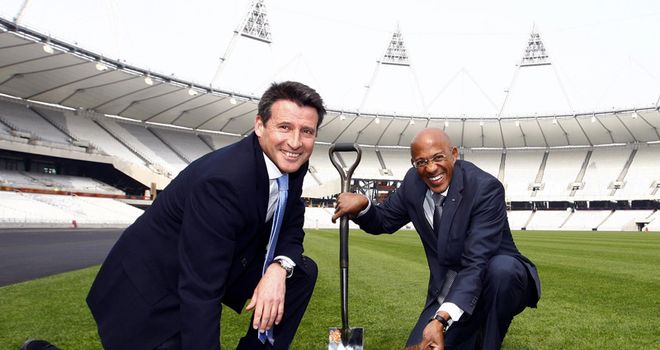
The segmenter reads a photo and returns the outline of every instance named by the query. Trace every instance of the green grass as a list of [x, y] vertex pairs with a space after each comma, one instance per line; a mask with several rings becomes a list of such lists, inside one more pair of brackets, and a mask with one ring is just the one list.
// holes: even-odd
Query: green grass
[[[518, 248], [538, 265], [543, 285], [543, 295], [537, 309], [528, 309], [514, 319], [504, 343], [504, 349], [660, 349], [660, 235], [652, 233], [538, 232], [514, 232]], [[350, 322], [353, 327], [365, 327], [365, 344], [367, 349], [401, 349], [423, 303], [428, 274], [425, 256], [418, 237], [414, 232], [400, 232], [394, 235], [373, 236], [352, 231], [350, 251]], [[0, 288], [0, 349], [17, 349], [20, 343], [28, 337], [46, 338], [66, 350], [100, 349], [94, 323], [84, 301], [85, 296], [98, 267], [94, 267]], [[309, 230], [306, 239], [306, 253], [319, 263], [319, 281], [292, 348], [297, 349], [327, 349], [327, 327], [341, 325], [339, 301], [338, 234], [333, 230]], [[226, 308], [222, 321], [222, 348], [233, 349], [248, 325], [248, 314], [238, 315]]]

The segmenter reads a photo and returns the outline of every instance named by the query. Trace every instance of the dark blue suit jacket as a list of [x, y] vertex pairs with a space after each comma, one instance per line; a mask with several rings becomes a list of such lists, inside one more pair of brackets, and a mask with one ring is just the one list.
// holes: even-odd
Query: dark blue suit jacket
[[529, 301], [529, 306], [535, 306], [540, 296], [540, 281], [534, 264], [521, 254], [515, 246], [508, 224], [503, 186], [497, 179], [467, 161], [456, 160], [447, 196], [444, 202], [439, 239], [435, 235], [424, 214], [423, 204], [428, 187], [419, 177], [414, 168], [409, 169], [400, 188], [386, 199], [384, 203], [378, 206], [374, 206], [364, 215], [354, 220], [364, 230], [372, 234], [394, 233], [411, 220], [423, 243], [430, 270], [430, 277], [427, 303], [435, 300], [441, 291], [448, 268], [458, 273], [445, 300], [454, 303], [468, 314], [472, 313], [482, 291], [482, 278], [490, 258], [495, 255], [509, 255], [518, 259], [526, 266], [530, 276], [534, 279], [536, 289], [535, 298]]
[[[253, 134], [243, 140], [208, 154], [190, 164], [162, 191], [149, 209], [126, 229], [105, 260], [86, 300], [98, 325], [103, 346], [109, 349], [152, 349], [176, 333], [181, 332], [183, 349], [219, 349], [219, 325], [222, 302], [240, 312], [259, 280], [271, 223], [265, 223], [269, 190], [269, 182], [263, 154], [256, 136]], [[300, 200], [303, 179], [308, 167], [306, 163], [299, 171], [289, 175], [289, 195], [275, 255], [286, 255], [299, 265], [303, 249], [304, 203]]]

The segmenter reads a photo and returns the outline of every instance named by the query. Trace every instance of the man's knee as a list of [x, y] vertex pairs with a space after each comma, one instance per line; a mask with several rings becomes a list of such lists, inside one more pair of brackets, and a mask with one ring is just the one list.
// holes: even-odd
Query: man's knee
[[303, 255], [301, 261], [301, 266], [299, 266], [301, 274], [304, 279], [304, 283], [309, 285], [314, 286], [317, 279], [318, 273], [318, 267], [315, 261], [308, 257]]
[[522, 263], [517, 259], [511, 256], [505, 255], [497, 255], [490, 259], [486, 273], [486, 283], [492, 285], [509, 286], [516, 285], [521, 286], [525, 284], [526, 278], [526, 270]]

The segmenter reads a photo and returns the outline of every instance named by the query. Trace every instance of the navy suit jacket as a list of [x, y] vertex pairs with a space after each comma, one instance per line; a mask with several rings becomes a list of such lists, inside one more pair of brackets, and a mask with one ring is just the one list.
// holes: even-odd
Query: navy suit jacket
[[[190, 164], [162, 191], [149, 209], [124, 231], [104, 262], [91, 288], [87, 301], [98, 326], [100, 336], [105, 349], [151, 349], [180, 331], [183, 349], [219, 349], [219, 325], [222, 302], [240, 312], [259, 280], [271, 227], [265, 221], [269, 191], [269, 181], [263, 154], [255, 134], [243, 140], [208, 154]], [[275, 254], [289, 257], [299, 265], [303, 250], [303, 237], [304, 205], [301, 198], [303, 178], [307, 170], [307, 163], [295, 173], [289, 175], [289, 196]]]
[[503, 186], [497, 179], [469, 162], [456, 159], [447, 197], [444, 202], [439, 239], [435, 235], [425, 216], [423, 205], [428, 188], [413, 168], [408, 171], [401, 186], [380, 205], [371, 207], [364, 215], [354, 220], [365, 231], [372, 234], [393, 233], [411, 221], [419, 234], [428, 260], [430, 275], [427, 303], [432, 302], [440, 294], [448, 268], [458, 273], [444, 301], [454, 303], [468, 314], [472, 314], [482, 290], [482, 278], [490, 258], [496, 255], [510, 255], [521, 261], [527, 267], [530, 277], [534, 279], [536, 292], [534, 300], [529, 300], [528, 306], [535, 306], [540, 296], [540, 281], [534, 264], [520, 253], [514, 243], [508, 224]]

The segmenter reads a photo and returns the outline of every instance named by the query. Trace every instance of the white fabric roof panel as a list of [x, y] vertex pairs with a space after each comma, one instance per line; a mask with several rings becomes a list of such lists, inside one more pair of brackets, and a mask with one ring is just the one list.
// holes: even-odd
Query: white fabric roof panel
[[[0, 93], [25, 100], [54, 104], [74, 109], [129, 118], [139, 122], [152, 122], [193, 129], [202, 132], [207, 130], [232, 134], [246, 135], [252, 131], [259, 97], [214, 89], [178, 79], [174, 77], [151, 74], [149, 70], [124, 64], [67, 43], [51, 39], [46, 35], [17, 26], [13, 22], [0, 18]], [[354, 111], [337, 109], [327, 115], [318, 137], [318, 142], [356, 142], [368, 145], [407, 147], [415, 133], [426, 126], [444, 128], [458, 147], [469, 148], [567, 147], [628, 143], [660, 142], [660, 113], [657, 106], [641, 106], [635, 111], [596, 111], [592, 114], [574, 114], [557, 115], [557, 124], [553, 123], [553, 116], [532, 115], [498, 119], [494, 117], [467, 115], [457, 118], [431, 114], [409, 115], [402, 111], [387, 111], [383, 113], [358, 114]], [[43, 50], [43, 43], [50, 40], [56, 52], [50, 55]], [[103, 60], [109, 70], [99, 71], [96, 67], [98, 60]], [[155, 84], [147, 85], [143, 78], [150, 73]], [[193, 85], [198, 95], [190, 95], [187, 90]], [[232, 94], [239, 100], [236, 105], [229, 103]], [[378, 125], [374, 121], [377, 114], [380, 120]], [[340, 112], [347, 117], [340, 121]], [[411, 117], [415, 123], [410, 125]]]

